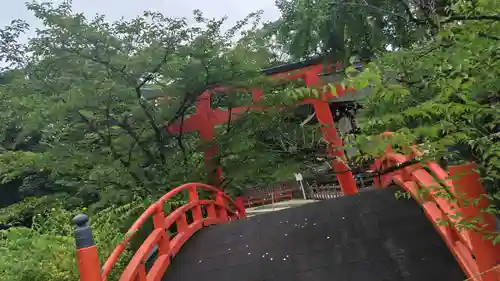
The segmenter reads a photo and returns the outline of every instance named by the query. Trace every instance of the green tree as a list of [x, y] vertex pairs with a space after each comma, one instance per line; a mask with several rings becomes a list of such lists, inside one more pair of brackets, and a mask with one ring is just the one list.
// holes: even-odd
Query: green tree
[[406, 47], [419, 38], [418, 30], [421, 22], [414, 17], [412, 1], [401, 0], [385, 1], [378, 0], [360, 1], [356, 0], [351, 1], [301, 0], [283, 1], [276, 2], [282, 14], [274, 27], [280, 42], [291, 42], [287, 45], [287, 50], [294, 59], [299, 59], [311, 56], [329, 53], [337, 60], [343, 61], [352, 55], [356, 54], [369, 57], [380, 51], [385, 51], [388, 47], [397, 48]]
[[[277, 36], [278, 41], [293, 59], [300, 59], [316, 55], [329, 54], [334, 61], [347, 62], [351, 56], [357, 56], [363, 59], [370, 59], [388, 50], [397, 50], [410, 47], [424, 39], [428, 39], [434, 37], [439, 29], [441, 22], [449, 22], [462, 19], [471, 16], [479, 18], [485, 15], [480, 12], [482, 1], [473, 1], [466, 4], [458, 0], [354, 0], [350, 1], [310, 0], [279, 0], [277, 5], [281, 12], [280, 20], [270, 24], [268, 30]], [[461, 11], [448, 9], [453, 5], [468, 5], [469, 12], [474, 14], [465, 14]]]
[[[112, 203], [127, 203], [135, 197], [156, 196], [171, 187], [187, 181], [204, 181], [199, 142], [194, 134], [172, 135], [164, 128], [193, 112], [195, 99], [206, 87], [223, 81], [228, 85], [259, 86], [259, 69], [269, 64], [268, 54], [257, 45], [242, 41], [234, 43], [233, 37], [250, 23], [250, 33], [259, 20], [259, 13], [251, 14], [226, 32], [220, 31], [224, 20], [208, 20], [197, 10], [194, 15], [199, 27], [188, 27], [185, 19], [167, 18], [158, 13], [148, 12], [137, 18], [110, 23], [101, 15], [87, 20], [83, 15], [72, 12], [70, 1], [54, 7], [51, 3], [33, 3], [26, 5], [46, 26], [25, 44], [18, 44], [16, 38], [29, 27], [18, 20], [2, 31], [2, 59], [11, 67], [16, 67], [16, 71], [4, 72], [4, 82], [0, 89], [3, 98], [2, 125], [3, 150], [0, 156], [3, 184], [18, 179], [26, 179], [27, 175], [44, 175], [50, 190], [46, 193], [40, 193], [40, 187], [30, 186], [35, 190], [26, 196], [51, 195], [31, 199], [28, 209], [24, 201], [2, 211], [2, 218], [8, 221], [19, 219], [19, 211], [50, 207], [51, 203], [62, 198], [65, 206], [71, 208], [93, 204], [92, 208], [100, 209]], [[146, 90], [152, 88], [170, 102], [157, 104], [146, 97]]]
[[[2, 190], [8, 186], [15, 194], [0, 208], [0, 222], [11, 226], [10, 230], [0, 232], [0, 269], [7, 280], [75, 280], [76, 272], [73, 256], [73, 240], [69, 222], [70, 217], [84, 208], [92, 215], [96, 238], [102, 257], [107, 257], [122, 234], [147, 204], [173, 187], [188, 181], [207, 181], [203, 160], [203, 150], [207, 144], [200, 143], [196, 133], [186, 132], [173, 136], [164, 128], [194, 112], [194, 103], [199, 94], [207, 88], [221, 83], [233, 89], [258, 87], [271, 89], [277, 85], [261, 75], [261, 69], [281, 61], [268, 47], [271, 41], [257, 26], [259, 13], [251, 14], [225, 33], [220, 30], [224, 20], [208, 20], [198, 11], [194, 12], [198, 27], [188, 27], [185, 19], [167, 18], [158, 13], [148, 12], [134, 19], [108, 23], [102, 15], [89, 19], [72, 11], [70, 1], [59, 5], [34, 2], [26, 5], [45, 26], [24, 45], [17, 40], [29, 26], [18, 20], [1, 31], [1, 58], [7, 67], [0, 76], [0, 93], [4, 101], [1, 106], [0, 162]], [[273, 111], [272, 107], [267, 113], [247, 112], [244, 117], [217, 127], [218, 161], [225, 171], [225, 186], [230, 193], [237, 193], [240, 187], [271, 182], [290, 177], [293, 172], [304, 166], [300, 154], [309, 155], [317, 147], [317, 127], [302, 128], [294, 121], [283, 124], [293, 113]], [[248, 102], [248, 95], [235, 92], [214, 98], [213, 105], [230, 110]], [[274, 90], [264, 98], [265, 105], [290, 104], [293, 100], [281, 90]], [[32, 254], [20, 263], [17, 258], [31, 248]], [[246, 31], [236, 40], [235, 35], [246, 27]], [[42, 260], [44, 267], [36, 266]]]
[[[0, 211], [0, 221], [12, 224], [30, 225], [32, 215], [58, 204], [70, 209], [86, 207], [95, 212], [112, 204], [125, 204], [136, 198], [156, 198], [170, 188], [189, 181], [207, 182], [208, 176], [204, 166], [203, 152], [207, 144], [200, 142], [195, 132], [185, 132], [172, 136], [165, 128], [194, 112], [194, 101], [205, 89], [221, 84], [234, 89], [258, 87], [266, 90], [266, 105], [286, 104], [292, 107], [293, 101], [283, 88], [261, 74], [261, 69], [277, 64], [281, 60], [269, 46], [273, 41], [259, 26], [260, 13], [253, 13], [225, 32], [220, 29], [225, 20], [207, 20], [199, 10], [193, 13], [198, 26], [188, 27], [185, 19], [167, 18], [158, 13], [148, 12], [134, 19], [108, 23], [102, 15], [89, 19], [72, 11], [70, 1], [59, 5], [32, 2], [27, 6], [46, 26], [25, 44], [19, 44], [17, 38], [29, 27], [19, 20], [2, 30], [3, 60], [11, 69], [3, 72], [0, 93], [4, 99], [1, 116], [3, 149], [0, 155], [1, 179], [13, 194]], [[264, 112], [247, 112], [244, 117], [217, 128], [217, 142], [220, 148], [213, 162], [222, 166], [225, 177], [224, 185], [228, 192], [236, 194], [245, 186], [258, 183], [263, 184], [289, 178], [293, 172], [305, 168], [319, 149], [317, 127], [300, 127], [297, 121], [282, 123], [294, 113]], [[213, 106], [228, 109], [250, 103], [249, 95], [235, 90], [225, 95], [214, 95]]]
[[[483, 182], [488, 192], [488, 198], [493, 205], [484, 211], [499, 215], [500, 197], [500, 134], [500, 116], [499, 97], [500, 85], [498, 80], [500, 39], [500, 10], [496, 1], [479, 1], [472, 7], [469, 2], [463, 1], [449, 7], [450, 16], [440, 19], [439, 32], [431, 39], [422, 41], [411, 48], [385, 54], [359, 74], [352, 67], [347, 71], [352, 77], [345, 82], [356, 88], [370, 87], [372, 94], [363, 102], [364, 108], [360, 121], [363, 134], [359, 136], [359, 147], [369, 155], [379, 155], [384, 149], [384, 144], [378, 147], [366, 145], [374, 136], [386, 131], [396, 132], [393, 142], [400, 145], [418, 144], [426, 159], [439, 160], [443, 165], [460, 163], [473, 161], [477, 163]], [[495, 238], [498, 243], [500, 237], [497, 232]]]

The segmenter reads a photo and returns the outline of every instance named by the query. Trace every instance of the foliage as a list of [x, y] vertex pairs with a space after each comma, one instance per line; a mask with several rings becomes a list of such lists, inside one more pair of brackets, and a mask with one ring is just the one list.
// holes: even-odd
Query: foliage
[[[2, 233], [0, 267], [5, 280], [77, 280], [73, 255], [74, 249], [69, 219], [84, 206], [93, 219], [94, 233], [102, 257], [107, 257], [120, 238], [145, 205], [173, 186], [189, 181], [206, 181], [203, 162], [203, 152], [209, 144], [200, 144], [194, 131], [172, 136], [166, 128], [195, 112], [194, 102], [201, 92], [221, 82], [230, 87], [276, 87], [261, 75], [260, 70], [281, 60], [269, 49], [270, 38], [256, 27], [260, 14], [251, 14], [227, 32], [220, 32], [224, 20], [207, 20], [198, 10], [193, 14], [199, 26], [188, 27], [185, 19], [167, 18], [158, 13], [147, 12], [137, 18], [110, 23], [102, 16], [88, 19], [71, 11], [71, 2], [64, 2], [60, 5], [31, 2], [28, 7], [45, 25], [26, 45], [16, 41], [29, 26], [18, 20], [1, 31], [1, 60], [10, 67], [1, 73], [0, 93], [4, 101], [0, 115], [0, 164], [2, 188], [15, 189], [17, 197], [1, 203], [0, 221], [12, 227]], [[216, 141], [220, 151], [212, 160], [224, 168], [226, 192], [237, 194], [242, 187], [289, 178], [292, 172], [305, 166], [315, 153], [318, 135], [314, 135], [315, 127], [299, 127], [295, 119], [282, 125], [291, 114], [274, 112], [247, 112], [245, 117], [216, 128]], [[215, 96], [212, 101], [213, 106], [228, 109], [248, 103], [248, 96], [231, 93], [223, 98]], [[289, 103], [279, 89], [266, 96], [265, 105]], [[248, 24], [252, 24], [237, 41], [234, 36]], [[33, 254], [19, 263], [18, 258], [25, 255], [26, 248]], [[301, 132], [301, 145], [295, 140]]]
[[409, 47], [419, 39], [428, 36], [427, 28], [433, 24], [429, 11], [433, 8], [441, 11], [440, 7], [447, 1], [433, 1], [435, 7], [431, 7], [432, 1], [396, 0], [365, 0], [343, 1], [313, 0], [279, 0], [277, 5], [283, 16], [270, 29], [277, 34], [280, 42], [285, 43], [285, 48], [294, 59], [298, 59], [328, 53], [333, 54], [333, 59], [343, 61], [353, 55], [368, 58], [379, 52], [384, 52], [388, 49], [397, 49]]
[[[479, 1], [473, 10], [464, 2], [460, 2], [453, 6], [451, 12], [454, 16], [439, 20], [443, 23], [435, 37], [411, 48], [386, 54], [376, 61], [368, 65], [363, 72], [358, 74], [354, 68], [346, 70], [351, 77], [345, 83], [357, 88], [369, 87], [373, 93], [364, 102], [365, 109], [360, 124], [364, 135], [358, 136], [359, 146], [368, 155], [379, 155], [386, 144], [379, 146], [365, 145], [369, 142], [373, 143], [373, 136], [386, 131], [396, 132], [392, 144], [407, 145], [416, 143], [424, 153], [424, 159], [439, 159], [442, 164], [453, 164], [472, 161], [477, 163], [492, 206], [485, 211], [499, 215], [500, 181], [500, 138], [500, 108], [498, 102], [500, 85], [497, 78], [499, 74], [500, 20], [498, 6], [495, 1]], [[465, 15], [459, 20], [451, 20], [460, 14]]]
[[[256, 25], [259, 21], [259, 13], [251, 14], [226, 32], [220, 31], [224, 20], [211, 20], [204, 18], [200, 11], [195, 11], [194, 16], [199, 25], [195, 27], [187, 26], [186, 19], [165, 17], [159, 13], [147, 12], [137, 18], [110, 23], [102, 16], [88, 19], [71, 11], [71, 3], [67, 1], [59, 5], [31, 2], [27, 6], [46, 26], [25, 44], [20, 44], [15, 40], [29, 27], [18, 20], [2, 31], [2, 59], [14, 70], [4, 71], [0, 93], [5, 101], [2, 105], [1, 122], [2, 151], [0, 155], [1, 182], [6, 185], [20, 178], [28, 189], [20, 190], [22, 198], [46, 196], [47, 200], [38, 198], [32, 208], [18, 208], [22, 203], [3, 210], [2, 221], [10, 223], [26, 219], [27, 210], [38, 211], [52, 207], [47, 203], [58, 201], [69, 209], [88, 205], [92, 212], [113, 204], [124, 204], [136, 197], [156, 197], [171, 187], [189, 181], [205, 181], [201, 153], [202, 147], [193, 133], [172, 135], [165, 128], [194, 112], [194, 101], [205, 88], [223, 81], [228, 86], [258, 86], [267, 83], [260, 76], [259, 70], [272, 62], [272, 56], [258, 39]], [[30, 175], [41, 178], [43, 184], [28, 181]], [[233, 39], [244, 27], [248, 29], [238, 41]], [[165, 102], [157, 102], [160, 97]]]
[[[219, 140], [221, 144], [219, 148], [224, 157], [222, 162], [224, 169], [230, 176], [229, 183], [234, 184], [241, 187], [279, 181], [289, 179], [293, 171], [308, 171], [314, 166], [319, 164], [315, 157], [324, 156], [325, 146], [320, 142], [322, 138], [318, 125], [312, 125], [300, 126], [301, 121], [293, 118], [294, 112], [278, 111], [269, 110], [265, 112], [254, 112], [246, 114], [245, 120], [237, 120], [226, 128], [220, 128], [225, 131], [229, 128], [231, 135], [220, 134]], [[281, 99], [286, 99], [281, 92]], [[242, 159], [247, 163], [242, 165]], [[228, 142], [227, 138], [232, 138]]]
[[[0, 202], [0, 222], [14, 227], [0, 233], [0, 271], [7, 280], [75, 280], [72, 230], [68, 222], [71, 216], [85, 207], [91, 215], [101, 257], [106, 257], [126, 229], [147, 204], [172, 187], [188, 181], [209, 182], [211, 174], [205, 171], [203, 153], [209, 145], [217, 144], [219, 149], [209, 165], [221, 165], [224, 172], [224, 188], [235, 196], [246, 186], [269, 183], [289, 178], [292, 173], [316, 166], [325, 149], [317, 125], [301, 124], [310, 113], [297, 117], [296, 101], [320, 92], [300, 87], [285, 87], [262, 76], [260, 70], [285, 61], [328, 52], [338, 61], [355, 54], [366, 57], [380, 56], [360, 73], [353, 68], [347, 68], [347, 84], [357, 89], [370, 88], [372, 93], [365, 102], [360, 122], [362, 133], [357, 140], [362, 152], [358, 159], [377, 157], [386, 145], [374, 145], [373, 136], [385, 131], [396, 132], [392, 142], [402, 145], [417, 143], [428, 158], [450, 163], [474, 161], [478, 164], [492, 203], [500, 197], [499, 176], [499, 73], [499, 11], [495, 0], [465, 1], [364, 0], [358, 1], [293, 0], [277, 2], [282, 14], [281, 20], [259, 27], [259, 13], [251, 14], [226, 32], [220, 31], [225, 19], [209, 21], [198, 10], [193, 13], [198, 26], [187, 26], [187, 19], [166, 17], [159, 13], [147, 12], [133, 19], [109, 23], [102, 15], [89, 19], [72, 11], [70, 0], [58, 5], [33, 2], [26, 5], [45, 25], [24, 45], [17, 40], [29, 28], [23, 21], [16, 21], [0, 31], [0, 61], [9, 68], [0, 70], [0, 174], [0, 190], [10, 196]], [[215, 143], [199, 143], [196, 131], [173, 135], [166, 128], [195, 112], [194, 102], [204, 90], [213, 88], [221, 83], [228, 87], [230, 94], [212, 96], [211, 106], [230, 111], [250, 102], [249, 95], [237, 89], [259, 87], [267, 93], [262, 105], [270, 107], [264, 112], [243, 112], [244, 117], [216, 127]], [[276, 110], [275, 105], [290, 107], [290, 112]], [[499, 212], [493, 205], [486, 211]]]
[[[78, 280], [78, 273], [74, 259], [74, 238], [73, 229], [70, 223], [71, 219], [79, 210], [69, 211], [60, 208], [54, 208], [45, 213], [37, 214], [33, 219], [32, 228], [20, 227], [15, 227], [0, 232], [0, 270], [3, 280], [7, 281], [22, 280]], [[94, 239], [100, 252], [101, 264], [105, 261], [118, 242], [123, 238], [123, 226], [131, 224], [131, 219], [136, 217], [144, 210], [145, 204], [136, 200], [126, 205], [106, 209], [93, 216], [96, 219], [92, 221]], [[121, 268], [126, 264], [122, 263], [128, 260], [133, 252], [126, 249], [116, 268]], [[117, 280], [117, 270], [112, 273], [110, 280]]]

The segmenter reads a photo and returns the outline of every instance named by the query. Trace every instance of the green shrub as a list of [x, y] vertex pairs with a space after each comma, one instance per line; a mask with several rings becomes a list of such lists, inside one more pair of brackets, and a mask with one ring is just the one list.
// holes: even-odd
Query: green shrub
[[[33, 220], [32, 228], [20, 227], [14, 227], [0, 232], [0, 273], [3, 281], [41, 281], [51, 280], [64, 281], [69, 280], [73, 281], [78, 280], [78, 273], [75, 258], [75, 247], [71, 219], [78, 212], [72, 212], [61, 209], [52, 209], [49, 213], [37, 215]], [[91, 216], [94, 239], [99, 250], [102, 264], [122, 238], [124, 225], [130, 225], [144, 209], [145, 204], [137, 201], [123, 206], [108, 208]], [[132, 251], [126, 250], [108, 280], [116, 280], [120, 271], [132, 255]]]

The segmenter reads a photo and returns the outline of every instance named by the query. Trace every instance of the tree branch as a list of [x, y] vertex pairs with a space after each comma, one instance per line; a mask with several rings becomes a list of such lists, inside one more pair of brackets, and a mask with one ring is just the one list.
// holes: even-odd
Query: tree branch
[[[229, 185], [234, 179], [235, 178], [232, 178], [228, 180], [225, 179], [227, 178], [224, 178], [221, 184], [221, 188], [223, 189]], [[249, 157], [248, 155], [244, 157], [234, 169], [240, 169], [243, 164], [248, 160], [250, 159], [250, 155]]]
[[479, 33], [479, 35], [478, 33], [479, 37], [488, 39], [496, 41], [500, 41], [500, 37], [495, 36], [484, 33]]
[[130, 78], [126, 72], [125, 71], [125, 70], [127, 66], [125, 63], [121, 68], [117, 68], [117, 67], [112, 65], [111, 62], [104, 60], [100, 58], [88, 55], [83, 53], [79, 50], [74, 48], [66, 48], [66, 50], [81, 57], [82, 58], [90, 60], [96, 63], [100, 64], [108, 69], [108, 75], [111, 75], [110, 71], [117, 73], [119, 73], [122, 79], [128, 82], [130, 82]]
[[153, 79], [155, 74], [161, 69], [166, 62], [167, 58], [170, 53], [170, 49], [166, 48], [161, 60], [142, 80], [135, 88], [136, 95], [138, 100], [138, 102], [144, 113], [155, 135], [155, 138], [160, 159], [162, 164], [166, 164], [165, 149], [165, 142], [163, 133], [156, 123], [155, 118], [150, 112], [146, 103], [142, 96], [141, 89], [144, 85]]
[[132, 171], [130, 169], [130, 162], [124, 161], [122, 158], [115, 149], [110, 138], [108, 138], [98, 130], [98, 128], [93, 125], [92, 121], [79, 112], [78, 113], [78, 114], [83, 121], [87, 124], [90, 130], [98, 135], [101, 139], [110, 149], [111, 154], [114, 159], [119, 161], [128, 171], [131, 176], [136, 182], [139, 187], [142, 183], [142, 182], [139, 176]]
[[404, 1], [406, 0], [397, 0], [400, 2], [404, 9], [407, 16], [410, 21], [415, 23], [419, 25], [423, 25], [427, 23], [427, 21], [416, 18], [411, 11], [409, 4]]
[[443, 21], [440, 23], [448, 23], [456, 21], [481, 21], [485, 20], [490, 21], [500, 21], [500, 15], [478, 15], [472, 16], [458, 15], [454, 15]]
[[151, 163], [155, 163], [157, 162], [154, 156], [151, 152], [147, 147], [147, 144], [140, 140], [140, 135], [144, 132], [144, 128], [138, 135], [127, 122], [127, 119], [126, 119], [122, 122], [115, 120], [117, 126], [118, 126], [128, 134], [139, 147], [143, 152]]
[[[365, 4], [361, 3], [345, 2], [338, 3], [340, 2], [333, 2], [332, 7], [337, 4], [346, 6], [365, 7], [378, 12], [379, 13], [383, 15], [389, 15], [407, 20], [409, 20], [419, 24], [423, 24], [426, 22], [415, 18], [411, 15], [411, 11], [409, 15], [403, 15], [395, 13], [388, 11], [376, 6], [365, 3]], [[407, 14], [409, 10], [410, 11], [408, 6], [408, 11], [406, 11]], [[400, 0], [401, 2], [404, 0]]]
[[[156, 124], [154, 116], [150, 113], [145, 101], [143, 100], [142, 96], [141, 89], [145, 84], [153, 79], [155, 74], [159, 71], [166, 62], [167, 57], [170, 53], [170, 49], [166, 48], [165, 52], [162, 57], [161, 61], [143, 78], [139, 84], [135, 86], [135, 90], [138, 100], [139, 104], [146, 116], [150, 125], [154, 132], [159, 154], [162, 164], [165, 164], [166, 162], [164, 151], [164, 140], [163, 135], [161, 131]], [[125, 73], [126, 65], [124, 65], [120, 68], [114, 66], [108, 61], [103, 60], [94, 56], [83, 54], [80, 50], [72, 48], [67, 48], [67, 50], [80, 56], [83, 58], [91, 60], [104, 66], [109, 70], [115, 73], [120, 73], [122, 77], [125, 81], [130, 82], [130, 77]], [[151, 158], [150, 152], [146, 154], [151, 161], [154, 157]]]
[[[133, 150], [138, 143], [139, 139], [139, 138], [145, 130], [144, 128], [143, 130], [141, 130], [137, 136], [137, 138], [133, 138], [133, 141], [129, 148], [127, 160], [129, 162], [131, 161], [132, 155]], [[149, 153], [149, 150], [148, 151]]]
[[183, 135], [183, 124], [185, 119], [185, 115], [183, 114], [181, 118], [180, 131], [176, 138], [177, 142], [178, 145], [183, 155], [185, 170], [185, 172], [187, 172], [187, 168], [189, 164], [188, 161], [187, 152], [182, 139]]

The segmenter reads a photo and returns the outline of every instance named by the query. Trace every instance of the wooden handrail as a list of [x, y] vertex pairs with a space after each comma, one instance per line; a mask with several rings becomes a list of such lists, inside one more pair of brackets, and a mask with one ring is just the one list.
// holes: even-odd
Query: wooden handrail
[[[226, 194], [215, 187], [199, 183], [188, 183], [173, 189], [147, 208], [143, 213], [132, 225], [127, 232], [125, 237], [117, 246], [106, 261], [99, 275], [99, 262], [97, 256], [97, 249], [92, 240], [90, 227], [86, 216], [75, 218], [78, 232], [77, 241], [81, 241], [77, 251], [77, 257], [81, 281], [106, 281], [111, 271], [130, 241], [149, 218], [153, 219], [154, 229], [146, 238], [127, 265], [120, 277], [120, 281], [132, 281], [160, 280], [170, 263], [171, 258], [175, 256], [184, 243], [197, 231], [204, 226], [215, 224], [225, 223], [234, 219], [241, 219], [246, 217], [244, 206], [241, 202], [237, 203]], [[189, 201], [169, 214], [165, 215], [163, 207], [167, 201], [183, 191], [188, 191]], [[157, 248], [158, 255], [150, 271], [146, 272], [145, 262], [154, 248]], [[208, 190], [215, 194], [211, 200], [199, 200], [198, 189]], [[175, 224], [177, 228], [177, 233], [172, 240], [167, 229]], [[188, 222], [186, 215], [190, 211], [193, 218], [193, 222]], [[202, 214], [202, 205], [208, 210], [206, 214]]]
[[[374, 180], [376, 187], [384, 188], [394, 184], [409, 192], [414, 199], [421, 204], [425, 212], [468, 277], [478, 281], [500, 281], [500, 272], [496, 270], [489, 270], [500, 262], [500, 247], [492, 245], [492, 241], [477, 238], [478, 234], [476, 230], [468, 229], [462, 229], [461, 224], [463, 219], [460, 215], [469, 212], [480, 214], [480, 206], [468, 206], [475, 211], [465, 210], [463, 202], [474, 198], [465, 194], [460, 194], [456, 185], [460, 180], [450, 180], [450, 174], [440, 167], [437, 163], [430, 161], [423, 163], [415, 160], [415, 156], [422, 155], [413, 147], [411, 153], [407, 155], [392, 152], [389, 147], [385, 154], [376, 160], [373, 168], [378, 171], [390, 171]], [[484, 194], [484, 190], [478, 180], [475, 182], [467, 181], [468, 189], [475, 188], [475, 195]], [[469, 165], [472, 172], [473, 168]]]

